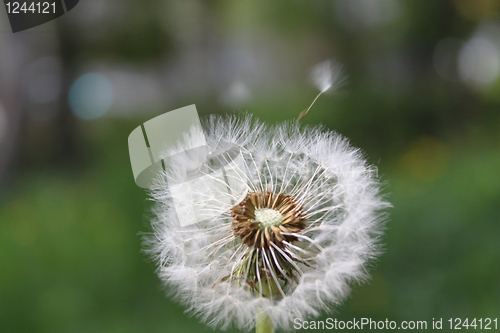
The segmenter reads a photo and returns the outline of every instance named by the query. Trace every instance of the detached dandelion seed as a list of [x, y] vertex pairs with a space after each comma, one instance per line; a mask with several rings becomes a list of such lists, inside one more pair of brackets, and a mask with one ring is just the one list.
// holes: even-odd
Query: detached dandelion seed
[[[383, 210], [391, 205], [381, 197], [375, 168], [367, 164], [360, 151], [350, 146], [345, 137], [320, 127], [303, 127], [296, 120], [268, 127], [250, 114], [228, 116], [211, 115], [203, 123], [208, 148], [207, 161], [189, 153], [173, 163], [157, 179], [151, 194], [156, 203], [153, 234], [146, 238], [146, 247], [158, 264], [158, 275], [181, 302], [187, 305], [189, 311], [211, 326], [225, 329], [233, 325], [246, 331], [256, 327], [258, 332], [272, 332], [273, 327], [288, 330], [293, 329], [293, 321], [319, 315], [320, 311], [330, 311], [345, 299], [352, 283], [367, 279], [366, 266], [379, 252], [378, 241], [385, 215]], [[168, 185], [199, 178], [211, 180], [210, 191], [198, 186], [191, 186], [185, 197], [186, 202], [196, 202], [196, 206], [186, 206], [186, 210], [177, 210]], [[207, 219], [182, 227], [178, 218], [190, 210], [195, 210]], [[317, 81], [322, 92], [338, 84], [338, 70]]]
[[312, 107], [316, 101], [323, 93], [327, 91], [336, 89], [345, 83], [346, 79], [342, 69], [342, 65], [338, 63], [331, 60], [327, 60], [317, 65], [311, 70], [310, 77], [311, 81], [320, 92], [319, 93], [308, 108], [300, 113], [298, 120], [301, 120], [308, 112]]

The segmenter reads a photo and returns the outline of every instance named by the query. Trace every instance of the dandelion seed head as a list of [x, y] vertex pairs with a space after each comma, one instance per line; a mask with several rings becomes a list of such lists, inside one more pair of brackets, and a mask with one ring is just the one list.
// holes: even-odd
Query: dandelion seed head
[[[187, 305], [189, 311], [211, 326], [225, 329], [233, 324], [240, 329], [250, 329], [255, 326], [255, 316], [258, 310], [268, 314], [276, 328], [291, 329], [295, 318], [305, 318], [318, 315], [323, 311], [330, 311], [345, 299], [353, 283], [367, 279], [366, 266], [379, 252], [378, 241], [384, 219], [384, 209], [390, 205], [379, 194], [379, 185], [374, 168], [367, 164], [359, 150], [350, 146], [347, 140], [338, 134], [319, 127], [301, 127], [297, 121], [268, 126], [251, 116], [243, 114], [230, 116], [210, 116], [203, 123], [209, 153], [204, 159], [187, 154], [170, 165], [156, 180], [151, 195], [156, 202], [152, 224], [153, 233], [145, 239], [146, 248], [157, 263], [160, 277], [179, 301]], [[193, 215], [201, 222], [181, 226], [180, 216]], [[192, 182], [190, 188], [179, 183], [179, 174], [183, 181], [193, 182], [203, 178], [209, 187]], [[173, 200], [174, 189], [184, 205], [180, 205]]]

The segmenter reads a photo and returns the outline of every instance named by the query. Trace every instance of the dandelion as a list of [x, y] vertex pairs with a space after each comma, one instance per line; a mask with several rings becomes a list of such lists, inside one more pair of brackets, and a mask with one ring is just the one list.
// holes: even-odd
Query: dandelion
[[[156, 180], [150, 195], [156, 202], [153, 232], [146, 240], [146, 247], [157, 263], [159, 276], [181, 302], [187, 305], [189, 311], [211, 326], [225, 329], [233, 325], [246, 331], [256, 327], [256, 332], [273, 332], [273, 327], [290, 331], [295, 320], [319, 315], [321, 311], [330, 311], [344, 300], [353, 282], [361, 282], [368, 278], [366, 267], [379, 252], [378, 242], [384, 217], [383, 209], [390, 205], [381, 197], [375, 168], [368, 164], [359, 150], [352, 147], [343, 136], [320, 127], [303, 127], [296, 120], [270, 126], [247, 114], [226, 116], [211, 115], [203, 121], [207, 149], [200, 158], [200, 152], [179, 154], [166, 162], [168, 166]], [[180, 145], [191, 146], [188, 135]]]

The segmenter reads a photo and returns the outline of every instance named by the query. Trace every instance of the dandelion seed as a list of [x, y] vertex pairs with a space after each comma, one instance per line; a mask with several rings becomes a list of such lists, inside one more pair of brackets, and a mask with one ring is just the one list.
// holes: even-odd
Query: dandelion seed
[[[296, 120], [269, 127], [250, 115], [217, 116], [212, 114], [204, 123], [209, 160], [203, 164], [199, 157], [184, 156], [182, 163], [173, 163], [157, 180], [151, 196], [157, 202], [153, 224], [154, 233], [146, 239], [146, 246], [157, 262], [159, 276], [190, 310], [211, 326], [225, 329], [232, 325], [247, 330], [255, 327], [257, 316], [259, 325], [268, 321], [278, 328], [291, 329], [295, 318], [305, 318], [318, 315], [321, 310], [330, 311], [345, 298], [352, 283], [367, 279], [366, 266], [378, 253], [378, 240], [384, 216], [383, 209], [390, 205], [381, 198], [374, 168], [367, 164], [359, 150], [350, 146], [344, 137], [320, 127], [301, 127]], [[214, 182], [209, 196], [205, 188], [193, 186], [185, 202], [197, 201], [196, 210], [204, 212], [204, 221], [182, 227], [178, 217], [188, 211], [177, 211], [168, 184], [178, 183], [179, 174], [189, 178], [205, 176]]]
[[346, 77], [343, 72], [342, 67], [340, 64], [331, 60], [327, 60], [317, 65], [312, 69], [310, 74], [310, 78], [312, 82], [320, 92], [319, 93], [308, 108], [300, 113], [298, 120], [301, 120], [308, 112], [314, 104], [319, 97], [325, 92], [331, 89], [336, 89], [345, 83]]

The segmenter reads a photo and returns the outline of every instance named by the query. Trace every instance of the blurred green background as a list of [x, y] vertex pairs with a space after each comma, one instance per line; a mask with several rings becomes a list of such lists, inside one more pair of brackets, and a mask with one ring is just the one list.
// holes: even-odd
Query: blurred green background
[[85, 0], [69, 13], [53, 22], [12, 35], [4, 10], [0, 14], [0, 332], [212, 332], [171, 299], [155, 274], [155, 267], [141, 251], [141, 233], [149, 232], [149, 202], [145, 191], [135, 185], [129, 161], [127, 135], [142, 122], [164, 112], [195, 103], [200, 115], [246, 109], [268, 123], [295, 118], [318, 93], [307, 80], [310, 67], [331, 57], [343, 63], [349, 81], [339, 91], [322, 96], [304, 120], [304, 124], [321, 124], [350, 138], [378, 168], [387, 197], [393, 205], [383, 241], [385, 252], [371, 270], [372, 280], [355, 288], [349, 299], [332, 315], [342, 321], [365, 317], [377, 320], [427, 320], [444, 317], [445, 330], [448, 318], [500, 318], [500, 2], [493, 0], [385, 0], [249, 1]]

